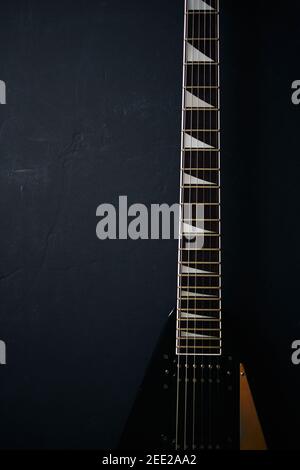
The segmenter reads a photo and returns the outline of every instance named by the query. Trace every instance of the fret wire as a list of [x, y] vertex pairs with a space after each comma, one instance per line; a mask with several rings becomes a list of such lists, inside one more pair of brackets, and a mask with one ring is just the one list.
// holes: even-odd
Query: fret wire
[[185, 218], [184, 219], [180, 219], [180, 222], [184, 222], [183, 223], [187, 221], [196, 222], [200, 221], [205, 222], [220, 222], [220, 219], [204, 219], [206, 218], [201, 219]]
[[213, 301], [220, 302], [221, 298], [220, 297], [216, 298], [206, 297], [179, 297], [178, 300], [183, 301], [190, 301], [190, 300], [194, 302], [197, 301], [201, 301], [201, 302], [205, 301], [209, 302]]
[[210, 189], [208, 190], [215, 189], [220, 189], [220, 186], [218, 186], [215, 184], [208, 184], [206, 185], [184, 185], [180, 187], [183, 189]]
[[214, 133], [218, 133], [221, 131], [218, 129], [209, 129], [211, 130], [207, 129], [183, 129], [183, 132], [201, 132], [205, 133], [203, 132]]
[[[192, 291], [192, 289], [210, 290], [215, 290], [220, 291], [221, 287], [222, 286], [189, 286], [188, 288], [189, 292], [197, 294], [199, 292], [197, 291]], [[178, 288], [182, 290], [187, 290], [187, 286], [185, 286], [179, 285]], [[200, 296], [201, 294], [203, 292], [200, 292]]]
[[[202, 345], [204, 346], [177, 346], [178, 349], [210, 349], [212, 350], [216, 349], [220, 349], [220, 347], [218, 346], [206, 346]], [[180, 338], [183, 340], [186, 342], [186, 338]], [[220, 342], [220, 340], [221, 339], [217, 338], [217, 341]], [[202, 341], [202, 340], [203, 339], [199, 340]]]
[[204, 248], [192, 249], [184, 248], [180, 248], [181, 251], [205, 251], [203, 252], [212, 251], [220, 252], [222, 251], [218, 248]]
[[208, 112], [213, 111], [220, 111], [220, 108], [214, 108], [216, 107], [209, 108], [205, 107], [201, 108], [197, 107], [184, 107], [184, 111], [204, 111]]
[[188, 202], [184, 202], [179, 205], [184, 205], [199, 206], [197, 205], [206, 206], [219, 206], [220, 204], [220, 202], [216, 203], [196, 203]]
[[223, 310], [219, 309], [198, 309], [196, 308], [192, 309], [188, 308], [190, 309], [182, 309], [178, 310], [178, 312], [182, 312], [187, 313], [191, 311], [194, 312], [198, 311], [205, 312], [220, 312]]
[[215, 153], [216, 152], [220, 152], [220, 149], [216, 148], [218, 149], [211, 148], [213, 149], [198, 149], [190, 148], [186, 148], [181, 150], [184, 152], [211, 152]]
[[181, 322], [187, 322], [191, 321], [196, 322], [200, 321], [203, 322], [209, 322], [220, 323], [220, 319], [218, 318], [211, 319], [191, 318], [178, 318], [178, 321]]
[[[181, 343], [183, 342], [186, 343], [188, 339], [188, 341], [192, 341], [196, 342], [196, 344], [202, 343], [203, 341], [207, 342], [206, 341], [212, 342], [211, 341], [220, 343], [221, 339], [221, 335], [214, 337], [207, 338], [203, 337], [200, 338], [194, 337], [189, 338], [184, 336], [180, 336], [176, 335], [176, 340]], [[197, 347], [200, 348], [204, 348], [206, 345], [207, 344], [200, 346]], [[183, 346], [178, 346], [181, 347], [185, 347]], [[210, 346], [208, 347], [213, 347], [211, 346]]]
[[215, 86], [201, 85], [185, 85], [187, 86], [182, 86], [183, 90], [190, 89], [214, 89], [219, 90], [220, 88], [219, 86]]
[[217, 331], [215, 332], [221, 331], [221, 329], [213, 328], [198, 328], [194, 330], [195, 329], [177, 328], [177, 331], [188, 331], [186, 332], [193, 331]]
[[187, 168], [183, 167], [182, 166], [181, 171], [219, 171], [219, 168]]
[[184, 40], [187, 42], [192, 41], [214, 41], [219, 42], [219, 38], [212, 37], [210, 38], [206, 37], [198, 38], [194, 38], [188, 37]]
[[219, 66], [220, 65], [219, 62], [215, 62], [201, 61], [189, 61], [191, 62], [187, 62], [183, 65], [188, 66], [198, 65], [213, 66], [211, 65], [217, 66], [215, 65]]
[[182, 260], [178, 262], [179, 265], [189, 267], [192, 265], [205, 265], [209, 266], [211, 265], [216, 266], [220, 266], [221, 264], [220, 262], [202, 261], [188, 261]]
[[219, 15], [219, 12], [215, 10], [201, 10], [197, 9], [193, 10], [194, 9], [191, 9], [187, 10], [187, 12], [188, 16], [190, 14], [195, 15], [195, 11], [196, 12], [200, 15], [202, 14], [206, 15], [210, 14], [215, 15]]
[[199, 277], [208, 278], [221, 278], [221, 275], [213, 274], [205, 274], [189, 273], [186, 273], [182, 274], [178, 274], [178, 277], [189, 277], [196, 278], [194, 277], [201, 278]]

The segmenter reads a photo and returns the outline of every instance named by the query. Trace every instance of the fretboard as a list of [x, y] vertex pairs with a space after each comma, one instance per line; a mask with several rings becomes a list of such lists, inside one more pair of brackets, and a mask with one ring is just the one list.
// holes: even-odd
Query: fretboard
[[178, 270], [177, 326], [176, 335], [176, 351], [178, 355], [221, 355], [222, 351], [221, 311], [220, 194], [220, 109], [219, 68], [219, 0], [185, 0], [184, 56], [183, 69], [182, 135], [180, 203], [181, 207]]

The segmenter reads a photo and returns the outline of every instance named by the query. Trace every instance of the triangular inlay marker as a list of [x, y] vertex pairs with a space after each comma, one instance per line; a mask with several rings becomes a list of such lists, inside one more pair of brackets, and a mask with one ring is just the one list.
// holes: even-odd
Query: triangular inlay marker
[[186, 91], [185, 94], [185, 107], [188, 108], [213, 108], [213, 106], [201, 99], [194, 95], [188, 91]]
[[202, 0], [188, 0], [188, 4], [187, 6], [188, 10], [205, 10], [212, 11], [213, 9], [212, 7]]
[[210, 320], [215, 318], [211, 316], [199, 315], [195, 314], [191, 314], [184, 312], [182, 312], [180, 316], [180, 318], [200, 319]]
[[193, 268], [189, 266], [182, 266], [182, 268], [181, 272], [184, 274], [212, 274], [209, 272], [204, 270]]
[[181, 294], [182, 299], [184, 297], [201, 297], [199, 298], [203, 297], [216, 298], [216, 296], [211, 295], [202, 293], [198, 293], [189, 291], [182, 291]]
[[182, 226], [182, 233], [191, 235], [194, 234], [200, 234], [213, 233], [213, 232], [206, 230], [200, 227], [196, 227], [192, 225], [185, 223], [183, 223]]
[[187, 41], [186, 48], [186, 61], [189, 62], [213, 62], [213, 60], [200, 51], [189, 43]]
[[194, 177], [186, 173], [184, 173], [183, 176], [183, 185], [213, 185], [213, 183], [203, 180], [199, 178]]
[[202, 149], [212, 149], [213, 147], [195, 138], [190, 135], [185, 133], [184, 136], [184, 146], [185, 148]]
[[219, 338], [212, 336], [211, 336], [200, 334], [193, 333], [189, 332], [185, 332], [183, 331], [181, 335], [182, 337], [187, 338], [195, 338], [212, 339], [219, 339]]

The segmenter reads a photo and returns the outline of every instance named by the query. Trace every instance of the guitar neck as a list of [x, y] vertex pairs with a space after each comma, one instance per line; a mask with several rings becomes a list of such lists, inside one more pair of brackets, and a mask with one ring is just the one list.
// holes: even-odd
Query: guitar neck
[[177, 311], [176, 350], [177, 355], [222, 355], [221, 288], [220, 197], [220, 120], [219, 41], [219, 0], [185, 0], [184, 54], [183, 67], [182, 130], [180, 202], [181, 209], [178, 265], [178, 288]]

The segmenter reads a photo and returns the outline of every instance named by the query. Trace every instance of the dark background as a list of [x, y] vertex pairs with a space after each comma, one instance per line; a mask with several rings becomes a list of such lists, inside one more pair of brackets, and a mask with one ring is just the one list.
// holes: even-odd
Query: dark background
[[[0, 367], [0, 448], [108, 448], [116, 445], [164, 321], [176, 302], [176, 241], [99, 241], [96, 237], [96, 207], [105, 202], [117, 204], [118, 195], [127, 195], [130, 203], [176, 203], [179, 197], [179, 170], [183, 13], [183, 1], [99, 0], [21, 1], [1, 1], [0, 30], [0, 78], [7, 83], [7, 106], [0, 106], [0, 303], [0, 338], [7, 343], [7, 366]], [[223, 0], [221, 20], [222, 100], [223, 261], [224, 308], [237, 328], [242, 358], [246, 366], [270, 448], [299, 448], [300, 395], [300, 369], [291, 364], [291, 342], [300, 337], [298, 300], [299, 232], [299, 109], [291, 104], [291, 82], [300, 78], [299, 1], [292, 0], [286, 8], [275, 8], [273, 1], [260, 1], [258, 5], [230, 0]]]

